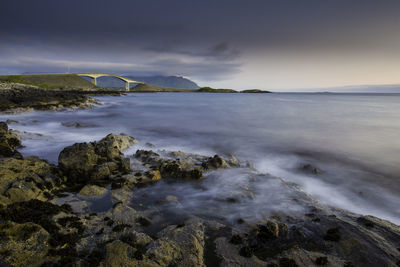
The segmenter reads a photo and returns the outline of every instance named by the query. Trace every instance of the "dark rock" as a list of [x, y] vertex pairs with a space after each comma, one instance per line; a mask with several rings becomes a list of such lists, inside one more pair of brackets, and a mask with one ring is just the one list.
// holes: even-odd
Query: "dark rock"
[[241, 248], [239, 252], [239, 253], [241, 256], [249, 258], [253, 256], [253, 249], [249, 246], [245, 246]]
[[368, 228], [372, 228], [374, 227], [374, 223], [366, 218], [364, 217], [359, 217], [357, 220], [357, 222], [362, 224], [366, 227]]
[[279, 262], [279, 266], [282, 267], [298, 267], [298, 265], [295, 260], [289, 258], [283, 257], [285, 258], [280, 258]]
[[202, 167], [207, 170], [217, 169], [222, 168], [227, 168], [228, 166], [227, 162], [219, 156], [218, 155], [214, 155], [214, 157], [212, 157], [208, 158], [205, 162], [202, 163]]
[[160, 168], [161, 175], [162, 177], [180, 179], [192, 179], [197, 180], [202, 178], [203, 177], [202, 170], [199, 168], [188, 167], [183, 164], [178, 160], [174, 161], [167, 161], [163, 163], [162, 164]]
[[239, 218], [235, 221], [239, 224], [241, 224], [245, 223], [245, 220], [241, 218]]
[[328, 263], [328, 258], [326, 257], [318, 257], [315, 261], [316, 264], [319, 265], [327, 265]]
[[324, 237], [324, 240], [328, 241], [332, 241], [336, 242], [340, 240], [341, 236], [340, 238], [339, 228], [335, 227], [336, 228], [332, 228], [328, 229]]
[[230, 241], [230, 243], [238, 245], [236, 244], [243, 244], [243, 240], [241, 236], [237, 234], [235, 235], [233, 235]]
[[124, 230], [126, 228], [128, 228], [133, 227], [131, 225], [127, 224], [119, 224], [115, 226], [114, 226], [112, 230], [114, 232], [120, 232]]
[[0, 122], [0, 156], [7, 157], [13, 157], [22, 158], [21, 154], [17, 151], [17, 148], [21, 147], [21, 142], [19, 137], [14, 133], [8, 129], [8, 125], [4, 122]]
[[258, 225], [257, 233], [256, 235], [258, 240], [259, 240], [263, 242], [268, 241], [266, 240], [277, 238], [279, 234], [279, 227], [277, 223], [270, 221], [269, 221], [264, 225]]
[[304, 165], [300, 168], [300, 172], [301, 171], [305, 173], [315, 175], [322, 174], [323, 172], [323, 171], [316, 167], [310, 164], [306, 164]]
[[148, 219], [144, 217], [140, 217], [136, 219], [136, 222], [140, 225], [144, 227], [150, 226], [151, 225], [151, 221]]

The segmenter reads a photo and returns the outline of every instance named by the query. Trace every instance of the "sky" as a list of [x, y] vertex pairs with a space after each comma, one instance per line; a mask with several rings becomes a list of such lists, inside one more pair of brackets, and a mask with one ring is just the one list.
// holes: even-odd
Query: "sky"
[[211, 1], [167, 0], [112, 0], [60, 1], [48, 0], [3, 0], [1, 4], [0, 29], [0, 74], [87, 72], [105, 72], [126, 75], [175, 75], [190, 78], [202, 86], [239, 89], [256, 88], [283, 91], [309, 90], [319, 88], [354, 85], [400, 84], [400, 0], [291, 0], [218, 0]]

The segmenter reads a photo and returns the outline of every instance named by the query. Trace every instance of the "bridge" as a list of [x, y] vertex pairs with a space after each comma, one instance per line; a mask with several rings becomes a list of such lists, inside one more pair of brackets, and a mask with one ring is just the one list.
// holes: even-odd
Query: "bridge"
[[77, 73], [78, 76], [81, 76], [90, 78], [92, 83], [95, 85], [97, 85], [97, 78], [105, 76], [109, 76], [117, 78], [125, 82], [125, 90], [128, 91], [130, 90], [130, 83], [139, 83], [143, 84], [143, 82], [137, 81], [132, 79], [117, 75], [106, 73]]

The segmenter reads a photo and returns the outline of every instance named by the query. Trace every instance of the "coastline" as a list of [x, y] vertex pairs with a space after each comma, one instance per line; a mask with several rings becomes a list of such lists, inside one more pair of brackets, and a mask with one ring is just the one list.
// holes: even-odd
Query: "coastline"
[[[211, 157], [174, 151], [159, 151], [149, 144], [147, 150], [139, 150], [130, 158], [124, 156], [123, 151], [141, 141], [125, 135], [108, 135], [98, 142], [76, 144], [66, 148], [60, 153], [58, 165], [53, 165], [34, 157], [23, 158], [17, 151], [21, 144], [17, 135], [2, 124], [3, 157], [0, 161], [1, 169], [9, 180], [2, 180], [1, 211], [2, 222], [1, 233], [8, 238], [1, 242], [2, 260], [16, 266], [48, 264], [65, 264], [70, 263], [116, 265], [126, 263], [133, 265], [166, 266], [197, 266], [219, 264], [262, 266], [269, 264], [284, 266], [309, 265], [353, 266], [373, 264], [386, 265], [395, 264], [399, 257], [399, 226], [372, 216], [363, 216], [323, 205], [303, 192], [295, 185], [278, 178], [259, 173], [248, 164], [239, 162], [234, 158], [218, 156]], [[180, 210], [179, 199], [172, 194], [160, 195], [160, 199], [148, 199], [134, 193], [141, 188], [150, 188], [155, 184], [167, 181], [177, 186], [182, 183], [198, 183], [209, 172], [223, 173], [236, 168], [242, 168], [253, 174], [255, 180], [266, 180], [283, 187], [303, 210], [294, 214], [285, 210], [266, 218], [254, 220], [238, 218], [232, 222], [217, 218], [189, 215], [173, 217], [166, 213], [167, 209]], [[221, 198], [225, 206], [252, 200], [251, 191], [241, 198]], [[112, 205], [95, 213], [87, 207], [107, 198]], [[139, 203], [150, 201], [152, 205], [132, 206], [132, 199]], [[30, 255], [30, 259], [19, 257], [24, 253]], [[35, 244], [30, 247], [22, 244]], [[134, 159], [135, 164], [128, 164]], [[184, 255], [194, 255], [188, 258]]]
[[17, 83], [0, 83], [0, 112], [8, 114], [28, 112], [35, 110], [52, 110], [54, 111], [66, 109], [89, 108], [96, 104], [101, 104], [91, 96], [104, 96], [108, 95], [113, 96], [120, 96], [124, 93], [116, 91], [101, 90], [55, 89], [45, 89], [35, 86]]

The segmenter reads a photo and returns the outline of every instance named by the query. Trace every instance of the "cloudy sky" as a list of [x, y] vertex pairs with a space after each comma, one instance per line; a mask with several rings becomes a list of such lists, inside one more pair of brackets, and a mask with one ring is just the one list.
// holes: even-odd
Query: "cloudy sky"
[[254, 88], [281, 90], [372, 84], [400, 84], [400, 1], [396, 0], [292, 0], [273, 1], [263, 0], [216, 0], [212, 1], [168, 0], [127, 1], [117, 0], [58, 1], [50, 0], [3, 0], [1, 4], [0, 29], [0, 74], [33, 72], [84, 72], [98, 71], [129, 75], [178, 75], [190, 78], [202, 85], [239, 89]]

